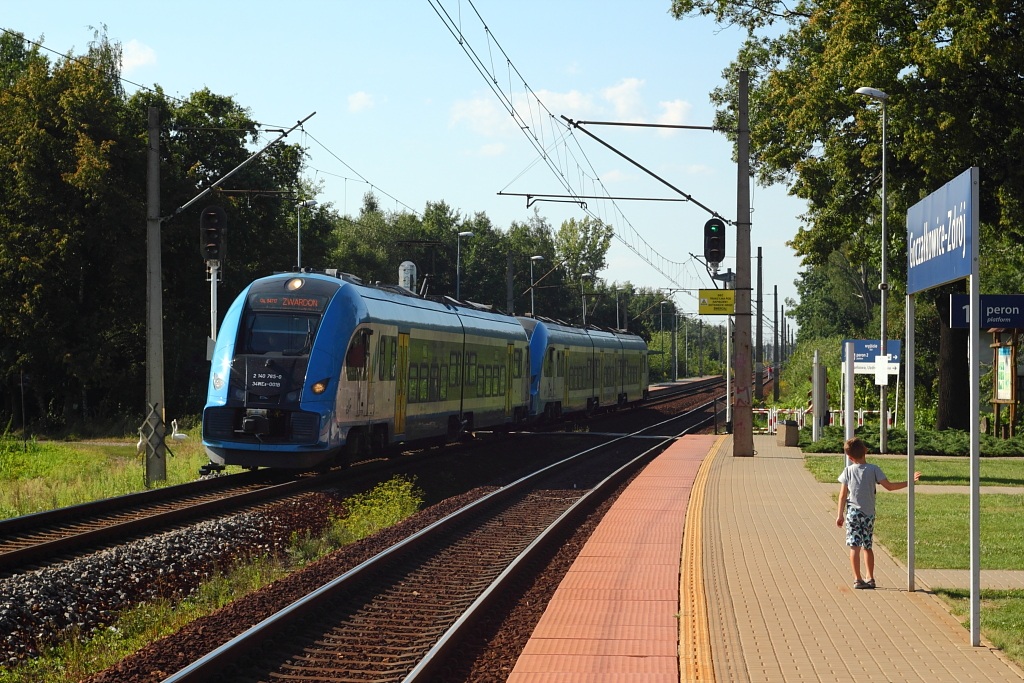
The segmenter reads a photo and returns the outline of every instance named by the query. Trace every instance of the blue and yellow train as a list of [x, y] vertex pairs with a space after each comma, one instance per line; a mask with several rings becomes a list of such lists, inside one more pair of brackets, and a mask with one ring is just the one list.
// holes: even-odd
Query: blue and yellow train
[[228, 308], [215, 347], [203, 420], [203, 442], [213, 470], [227, 465], [303, 469], [344, 462], [401, 443], [458, 436], [479, 429], [509, 426], [530, 420], [639, 402], [647, 397], [648, 361], [646, 343], [634, 334], [595, 328], [582, 329], [540, 319], [512, 317], [448, 298], [424, 298], [398, 286], [365, 285], [348, 274], [302, 272], [277, 274], [252, 282]]

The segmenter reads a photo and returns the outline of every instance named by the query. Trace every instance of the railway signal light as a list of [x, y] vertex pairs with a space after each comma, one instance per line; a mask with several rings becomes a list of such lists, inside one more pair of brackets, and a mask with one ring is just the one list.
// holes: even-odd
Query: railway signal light
[[201, 214], [200, 225], [200, 241], [201, 253], [206, 261], [222, 261], [225, 253], [226, 219], [226, 214], [223, 208], [218, 206], [211, 206], [204, 209]]
[[704, 255], [706, 260], [710, 263], [719, 263], [723, 261], [726, 253], [725, 238], [725, 224], [723, 220], [717, 217], [709, 219], [705, 224], [704, 229]]

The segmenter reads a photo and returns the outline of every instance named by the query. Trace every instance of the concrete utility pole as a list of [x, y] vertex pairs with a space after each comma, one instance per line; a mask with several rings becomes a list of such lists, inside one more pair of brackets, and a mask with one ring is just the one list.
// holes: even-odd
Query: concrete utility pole
[[734, 348], [736, 380], [733, 422], [734, 426], [733, 445], [733, 456], [752, 457], [754, 453], [752, 417], [752, 396], [751, 392], [752, 374], [751, 326], [750, 201], [748, 94], [748, 72], [742, 69], [739, 74], [737, 155], [738, 163], [737, 185], [736, 254], [736, 319]]
[[780, 340], [778, 295], [777, 284], [774, 287], [774, 294], [773, 349], [773, 400], [778, 403], [780, 396]]
[[756, 346], [755, 367], [756, 379], [754, 387], [754, 396], [757, 401], [761, 401], [763, 397], [764, 368], [763, 363], [762, 311], [763, 299], [762, 295], [763, 285], [762, 252], [762, 247], [757, 247], [757, 288], [758, 294], [756, 308]]
[[145, 483], [148, 488], [155, 482], [166, 480], [165, 419], [163, 361], [161, 225], [160, 208], [159, 137], [159, 110], [155, 107], [148, 107], [147, 192], [147, 361], [147, 416], [141, 430], [140, 436], [145, 443]]

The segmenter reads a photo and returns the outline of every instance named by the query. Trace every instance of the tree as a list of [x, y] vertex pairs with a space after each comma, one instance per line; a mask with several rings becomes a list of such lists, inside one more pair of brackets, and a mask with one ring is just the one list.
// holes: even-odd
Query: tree
[[606, 258], [614, 232], [612, 227], [595, 218], [588, 216], [580, 221], [571, 218], [563, 222], [555, 234], [554, 241], [557, 254], [567, 273], [567, 279], [571, 282], [579, 282], [583, 274], [595, 274], [606, 267]]
[[[698, 13], [746, 30], [749, 36], [725, 78], [730, 83], [735, 69], [746, 68], [751, 75], [751, 139], [756, 177], [761, 184], [786, 183], [793, 194], [807, 200], [806, 226], [790, 243], [810, 266], [826, 265], [832, 253], [855, 243], [859, 249], [846, 252], [851, 264], [878, 279], [881, 249], [879, 234], [880, 109], [854, 93], [859, 86], [871, 86], [888, 93], [888, 211], [897, 226], [906, 209], [971, 165], [981, 166], [982, 265], [985, 273], [986, 253], [1019, 254], [1024, 210], [1019, 190], [1024, 183], [1021, 68], [1024, 56], [1020, 24], [1022, 0], [919, 4], [902, 0], [809, 1], [792, 6], [772, 0], [674, 0], [671, 11], [676, 18]], [[959, 362], [954, 369], [950, 350], [959, 346], [961, 334], [943, 327], [938, 337], [944, 361], [939, 368], [940, 396], [955, 396], [963, 379]], [[899, 229], [891, 231], [887, 254], [894, 299], [905, 284], [905, 237]], [[735, 129], [735, 85], [728, 85], [711, 93], [719, 108], [715, 124], [727, 130]], [[937, 413], [939, 426], [966, 427], [970, 417], [943, 400]], [[947, 292], [931, 292], [922, 299], [944, 296]], [[802, 298], [800, 307], [812, 305]]]
[[[22, 37], [6, 33], [0, 40], [0, 190], [0, 332], [4, 386], [0, 414], [12, 415], [18, 406], [11, 401], [21, 371], [30, 375], [34, 418], [53, 428], [142, 413], [145, 384], [146, 176], [148, 106], [160, 110], [161, 208], [165, 217], [249, 156], [248, 143], [256, 141], [256, 125], [236, 102], [203, 89], [184, 101], [166, 99], [161, 90], [143, 90], [126, 99], [120, 79], [121, 48], [99, 32], [84, 54], [51, 61], [15, 43]], [[232, 299], [255, 275], [288, 268], [294, 253], [294, 200], [281, 196], [281, 187], [297, 188], [302, 156], [299, 147], [277, 145], [233, 178], [233, 187], [257, 191], [236, 202], [225, 192], [208, 199], [227, 208], [229, 244], [222, 298]], [[198, 413], [203, 403], [208, 369], [205, 352], [210, 317], [197, 311], [195, 301], [209, 301], [209, 287], [198, 251], [198, 206], [162, 223], [166, 395], [168, 414]], [[310, 248], [322, 250], [316, 239], [327, 239], [313, 230]]]

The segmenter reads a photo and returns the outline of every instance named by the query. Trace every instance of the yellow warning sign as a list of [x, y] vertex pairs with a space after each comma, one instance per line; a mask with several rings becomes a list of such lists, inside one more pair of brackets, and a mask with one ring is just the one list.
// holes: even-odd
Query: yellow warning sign
[[711, 289], [699, 289], [699, 314], [704, 315], [732, 315], [735, 311], [735, 290]]

